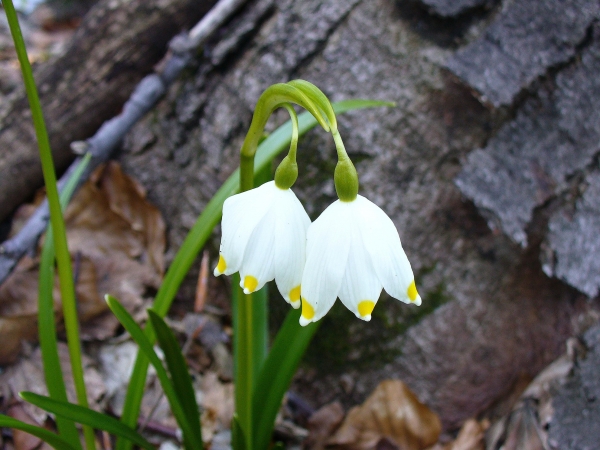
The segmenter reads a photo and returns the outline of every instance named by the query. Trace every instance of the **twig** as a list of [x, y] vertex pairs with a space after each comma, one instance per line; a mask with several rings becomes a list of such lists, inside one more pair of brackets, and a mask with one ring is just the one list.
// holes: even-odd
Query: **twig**
[[197, 286], [195, 298], [194, 309], [194, 313], [199, 313], [203, 312], [206, 301], [207, 292], [208, 286], [208, 276], [209, 254], [207, 250], [205, 250], [202, 257]]
[[[165, 57], [161, 72], [148, 75], [141, 80], [124, 106], [121, 113], [103, 124], [94, 136], [85, 141], [72, 143], [71, 147], [77, 154], [91, 153], [92, 158], [85, 173], [81, 177], [78, 187], [82, 185], [96, 167], [108, 160], [134, 124], [153, 108], [192, 59], [195, 49], [199, 47], [248, 0], [220, 0], [189, 33], [177, 36], [171, 40], [169, 53]], [[28, 252], [33, 251], [40, 236], [47, 227], [49, 216], [47, 200], [43, 201], [20, 231], [13, 237], [0, 245], [0, 285], [6, 279], [20, 259]], [[82, 157], [77, 157], [58, 182], [58, 187], [61, 191]]]

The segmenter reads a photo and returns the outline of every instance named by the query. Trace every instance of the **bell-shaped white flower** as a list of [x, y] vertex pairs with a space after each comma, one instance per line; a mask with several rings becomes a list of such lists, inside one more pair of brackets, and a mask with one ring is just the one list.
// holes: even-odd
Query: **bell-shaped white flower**
[[368, 321], [383, 289], [393, 297], [405, 302], [420, 305], [421, 299], [417, 291], [411, 266], [402, 247], [398, 233], [391, 219], [377, 205], [359, 195], [352, 201], [337, 201], [330, 205], [308, 229], [306, 262], [302, 279], [302, 314], [299, 323], [304, 326], [320, 319], [328, 312], [337, 298], [359, 318]]
[[265, 283], [274, 279], [281, 294], [294, 308], [300, 307], [300, 285], [305, 261], [306, 247], [306, 235], [310, 220], [300, 201], [290, 189], [282, 189], [276, 186], [275, 182], [271, 181], [251, 190], [233, 196], [224, 201], [222, 221], [222, 234], [219, 261], [214, 271], [215, 277], [222, 274], [229, 275], [240, 271], [240, 284], [246, 294], [259, 290]]

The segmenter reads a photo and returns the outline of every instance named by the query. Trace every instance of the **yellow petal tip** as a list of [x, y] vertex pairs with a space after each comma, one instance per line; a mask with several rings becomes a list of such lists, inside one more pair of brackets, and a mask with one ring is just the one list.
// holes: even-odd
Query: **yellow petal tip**
[[306, 321], [305, 325], [311, 321], [314, 317], [315, 315], [315, 311], [312, 305], [311, 305], [307, 302], [305, 298], [302, 297], [301, 301], [302, 305], [302, 311], [300, 321], [301, 326], [304, 318], [305, 322]]
[[224, 273], [227, 267], [226, 261], [225, 260], [222, 255], [219, 255], [219, 260], [217, 265], [215, 269], [214, 270], [214, 276], [218, 276]]
[[364, 320], [369, 321], [371, 318], [371, 314], [375, 306], [375, 302], [374, 302], [370, 300], [362, 300], [358, 305], [358, 310], [360, 317]]
[[310, 323], [311, 323], [311, 320], [306, 319], [302, 316], [301, 315], [299, 322], [300, 325], [304, 327]]
[[415, 281], [413, 280], [409, 286], [407, 290], [407, 295], [411, 302], [416, 302], [419, 297], [418, 290], [417, 292]]
[[301, 288], [300, 284], [292, 289], [291, 290], [289, 294], [290, 302], [292, 305], [300, 301]]
[[248, 275], [244, 277], [243, 284], [244, 293], [249, 294], [255, 291], [258, 285], [258, 281], [254, 276]]

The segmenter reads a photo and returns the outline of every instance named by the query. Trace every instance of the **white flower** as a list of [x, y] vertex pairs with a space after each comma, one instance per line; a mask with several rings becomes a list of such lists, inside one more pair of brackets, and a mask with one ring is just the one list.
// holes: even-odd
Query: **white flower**
[[219, 261], [214, 271], [215, 277], [222, 274], [229, 275], [240, 271], [240, 284], [246, 294], [259, 290], [265, 283], [274, 279], [281, 294], [294, 308], [300, 307], [300, 285], [305, 259], [306, 234], [310, 220], [301, 203], [290, 189], [281, 189], [272, 181], [251, 190], [233, 196], [224, 201], [222, 223], [222, 236]]
[[369, 321], [383, 287], [389, 295], [407, 303], [421, 305], [421, 299], [416, 289], [413, 273], [410, 264], [402, 247], [398, 233], [392, 221], [378, 206], [360, 195], [354, 200], [349, 202], [337, 201], [330, 205], [308, 229], [306, 262], [302, 280], [302, 314], [299, 323], [304, 326], [320, 319], [328, 312], [337, 298], [359, 318]]

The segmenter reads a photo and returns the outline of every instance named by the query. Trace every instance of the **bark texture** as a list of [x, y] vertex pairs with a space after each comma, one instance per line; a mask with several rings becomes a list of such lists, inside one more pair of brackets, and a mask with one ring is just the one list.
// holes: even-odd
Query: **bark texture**
[[[35, 74], [57, 168], [62, 171], [73, 158], [69, 143], [90, 137], [104, 121], [117, 114], [139, 80], [164, 56], [170, 38], [196, 23], [216, 1], [166, 0], [101, 0], [89, 12], [64, 55], [55, 61], [39, 68]], [[42, 180], [37, 145], [27, 101], [21, 92], [7, 107], [3, 107], [0, 117], [0, 222], [40, 186]]]

